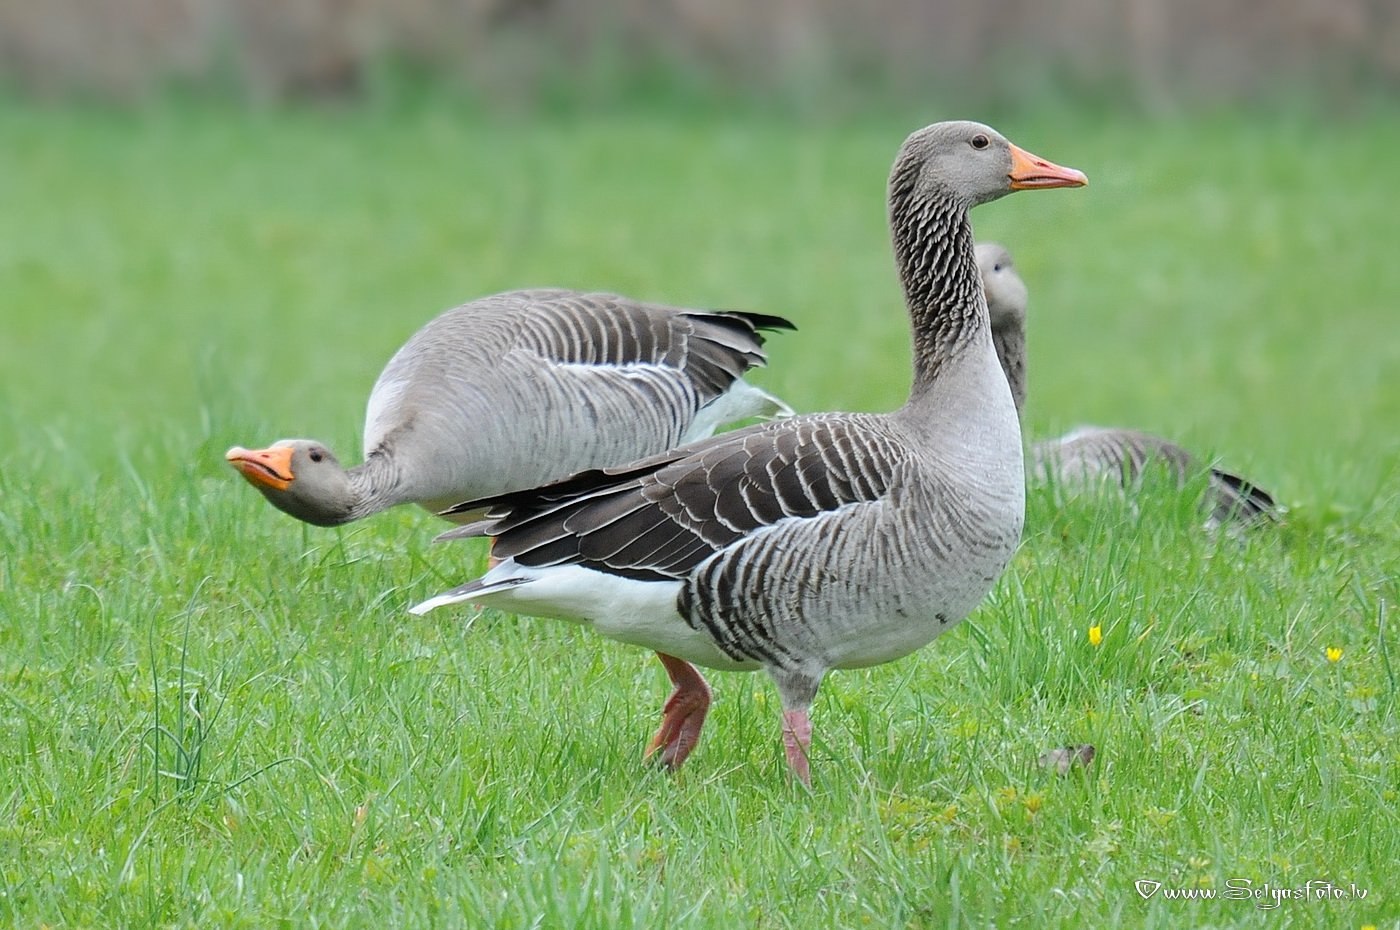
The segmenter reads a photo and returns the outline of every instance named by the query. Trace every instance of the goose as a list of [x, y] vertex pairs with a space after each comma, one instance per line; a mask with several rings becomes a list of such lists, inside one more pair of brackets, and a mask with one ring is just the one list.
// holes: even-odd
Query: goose
[[618, 467], [588, 471], [549, 486], [460, 503], [453, 512], [488, 512], [485, 518], [444, 535], [491, 538], [491, 566], [483, 576], [411, 607], [415, 615], [464, 600], [524, 614], [587, 623], [602, 636], [657, 651], [674, 685], [647, 753], [674, 770], [696, 744], [712, 696], [696, 664], [719, 670], [766, 670], [780, 692], [784, 754], [793, 777], [810, 785], [811, 707], [826, 671], [871, 666], [906, 656], [958, 623], [988, 593], [1018, 546], [1024, 515], [1024, 467], [1017, 413], [995, 354], [975, 260], [968, 209], [1016, 190], [1081, 186], [1086, 176], [1028, 154], [985, 125], [961, 121], [934, 124], [909, 135], [898, 152], [888, 182], [888, 211], [896, 262], [913, 328], [914, 383], [907, 403], [889, 414], [824, 413], [758, 424]]
[[788, 405], [744, 380], [742, 374], [766, 361], [761, 330], [794, 329], [785, 318], [754, 313], [684, 309], [637, 301], [613, 294], [540, 289], [509, 292], [478, 299], [446, 311], [422, 327], [393, 356], [376, 381], [366, 407], [362, 464], [345, 469], [324, 442], [285, 438], [264, 449], [230, 448], [225, 459], [276, 507], [297, 519], [320, 526], [338, 526], [407, 502], [437, 512], [461, 500], [529, 488], [589, 468], [622, 463], [713, 434], [720, 425], [752, 417], [792, 415]]
[[[1127, 489], [1140, 485], [1144, 471], [1152, 466], [1165, 467], [1181, 486], [1193, 476], [1208, 469], [1208, 482], [1204, 503], [1209, 512], [1208, 526], [1243, 527], [1279, 519], [1274, 498], [1252, 482], [1216, 467], [1207, 467], [1180, 445], [1157, 435], [1130, 429], [1081, 426], [1060, 437], [1033, 443], [1030, 450], [1033, 477], [1070, 489], [1110, 482]], [[1026, 350], [1025, 333], [1028, 290], [1006, 245], [984, 241], [976, 246], [977, 261], [989, 310], [993, 341], [1019, 413], [1026, 402]]]

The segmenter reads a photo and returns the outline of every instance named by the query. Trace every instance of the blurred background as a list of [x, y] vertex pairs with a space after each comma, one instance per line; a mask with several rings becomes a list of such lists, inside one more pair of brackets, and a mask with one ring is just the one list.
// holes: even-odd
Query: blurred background
[[1089, 98], [1128, 100], [1159, 109], [1191, 102], [1277, 97], [1281, 89], [1342, 107], [1396, 88], [1400, 78], [1400, 5], [1393, 0], [989, 0], [872, 0], [858, 4], [832, 0], [310, 0], [0, 0], [0, 77], [26, 93], [132, 99], [171, 86], [217, 89], [261, 98], [354, 98], [406, 77], [448, 83], [498, 105], [534, 103], [554, 95], [599, 100], [654, 89], [657, 82], [713, 93], [767, 93], [828, 106], [925, 94], [935, 85], [944, 95], [979, 105], [1002, 98], [1070, 91]]
[[870, 0], [102, 0], [0, 0], [0, 312], [10, 338], [0, 341], [0, 440], [42, 432], [55, 460], [50, 476], [113, 453], [139, 456], [166, 441], [218, 488], [238, 490], [219, 455], [228, 446], [310, 433], [354, 459], [365, 396], [389, 354], [433, 313], [486, 292], [537, 285], [606, 289], [677, 305], [742, 307], [792, 316], [800, 331], [775, 340], [764, 381], [800, 409], [890, 409], [908, 389], [908, 332], [885, 230], [884, 183], [892, 155], [907, 132], [940, 118], [983, 118], [1035, 153], [1089, 173], [1087, 191], [1012, 197], [974, 214], [979, 236], [1008, 243], [1031, 290], [1029, 434], [1039, 437], [1089, 421], [1155, 430], [1224, 460], [1284, 495], [1363, 498], [1396, 476], [1400, 349], [1385, 333], [1400, 297], [1393, 218], [1400, 176], [1377, 168], [1400, 147], [1400, 4], [1393, 0]]

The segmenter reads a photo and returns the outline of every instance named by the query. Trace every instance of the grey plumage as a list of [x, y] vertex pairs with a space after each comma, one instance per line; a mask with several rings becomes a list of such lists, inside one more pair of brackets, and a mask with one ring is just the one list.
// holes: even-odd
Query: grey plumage
[[[418, 605], [415, 613], [468, 598], [525, 613], [585, 620], [606, 635], [715, 668], [766, 668], [783, 699], [787, 755], [799, 777], [806, 777], [807, 710], [826, 671], [886, 662], [919, 648], [965, 616], [988, 591], [1018, 545], [1024, 510], [1023, 460], [1015, 407], [993, 351], [966, 210], [1025, 185], [1064, 186], [1083, 184], [1083, 175], [1036, 160], [976, 123], [943, 123], [912, 134], [901, 149], [889, 183], [890, 227], [913, 330], [915, 376], [909, 401], [893, 414], [818, 414], [753, 426], [619, 467], [589, 471], [550, 486], [466, 502], [450, 513], [488, 513], [466, 533], [492, 536], [493, 567], [482, 579]], [[673, 765], [690, 749], [681, 745]]]
[[696, 447], [683, 447], [622, 468], [589, 472], [543, 490], [521, 492], [459, 505], [466, 510], [482, 509], [507, 514], [489, 527], [495, 541], [492, 556], [538, 567], [572, 564], [642, 580], [684, 579], [702, 562], [756, 530], [789, 518], [809, 518], [847, 505], [881, 498], [903, 451], [876, 417], [828, 414], [805, 416], [778, 430], [765, 425], [725, 435]]
[[[1211, 524], [1247, 525], [1279, 518], [1274, 498], [1248, 480], [1202, 462], [1178, 444], [1157, 435], [1129, 429], [1084, 426], [1055, 439], [1033, 442], [1029, 450], [1032, 478], [1074, 488], [1106, 483], [1125, 488], [1139, 487], [1147, 470], [1162, 467], [1181, 487], [1203, 471], [1209, 471], [1205, 504]], [[1024, 407], [1027, 391], [1025, 328], [1028, 292], [1008, 249], [999, 243], [985, 242], [977, 245], [977, 259], [984, 286], [998, 358], [1020, 413]]]
[[[284, 461], [235, 448], [228, 457], [277, 507], [301, 519], [326, 526], [347, 522], [402, 503], [418, 503], [435, 511], [457, 501], [538, 485], [583, 469], [632, 460], [711, 433], [722, 424], [751, 417], [792, 413], [782, 402], [743, 381], [743, 374], [765, 362], [763, 331], [793, 327], [782, 317], [742, 312], [681, 309], [628, 299], [614, 294], [527, 289], [485, 297], [446, 311], [416, 332], [390, 360], [376, 382], [366, 406], [363, 465], [343, 470], [325, 447], [308, 440], [283, 441], [293, 458]], [[268, 482], [283, 467], [296, 478]]]

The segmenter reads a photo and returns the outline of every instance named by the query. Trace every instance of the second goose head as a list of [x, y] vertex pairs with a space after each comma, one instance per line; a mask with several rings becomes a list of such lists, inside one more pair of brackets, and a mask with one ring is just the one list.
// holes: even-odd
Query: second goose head
[[1010, 252], [1004, 245], [994, 242], [982, 242], [976, 246], [976, 258], [981, 276], [993, 331], [1011, 328], [1025, 328], [1028, 300], [1028, 289], [1016, 269]]
[[332, 452], [323, 443], [305, 439], [283, 439], [264, 449], [252, 450], [236, 445], [226, 453], [226, 460], [237, 470], [277, 508], [296, 518], [318, 526], [336, 526], [354, 519], [358, 514], [359, 496], [349, 475]]

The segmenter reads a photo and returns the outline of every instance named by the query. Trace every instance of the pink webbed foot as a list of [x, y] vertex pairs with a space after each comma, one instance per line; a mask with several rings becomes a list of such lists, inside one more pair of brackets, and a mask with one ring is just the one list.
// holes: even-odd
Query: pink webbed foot
[[711, 703], [711, 690], [700, 672], [688, 662], [666, 654], [658, 653], [658, 657], [666, 669], [674, 688], [663, 708], [662, 723], [649, 744], [645, 756], [650, 760], [660, 749], [659, 762], [673, 771], [680, 767], [696, 745]]

